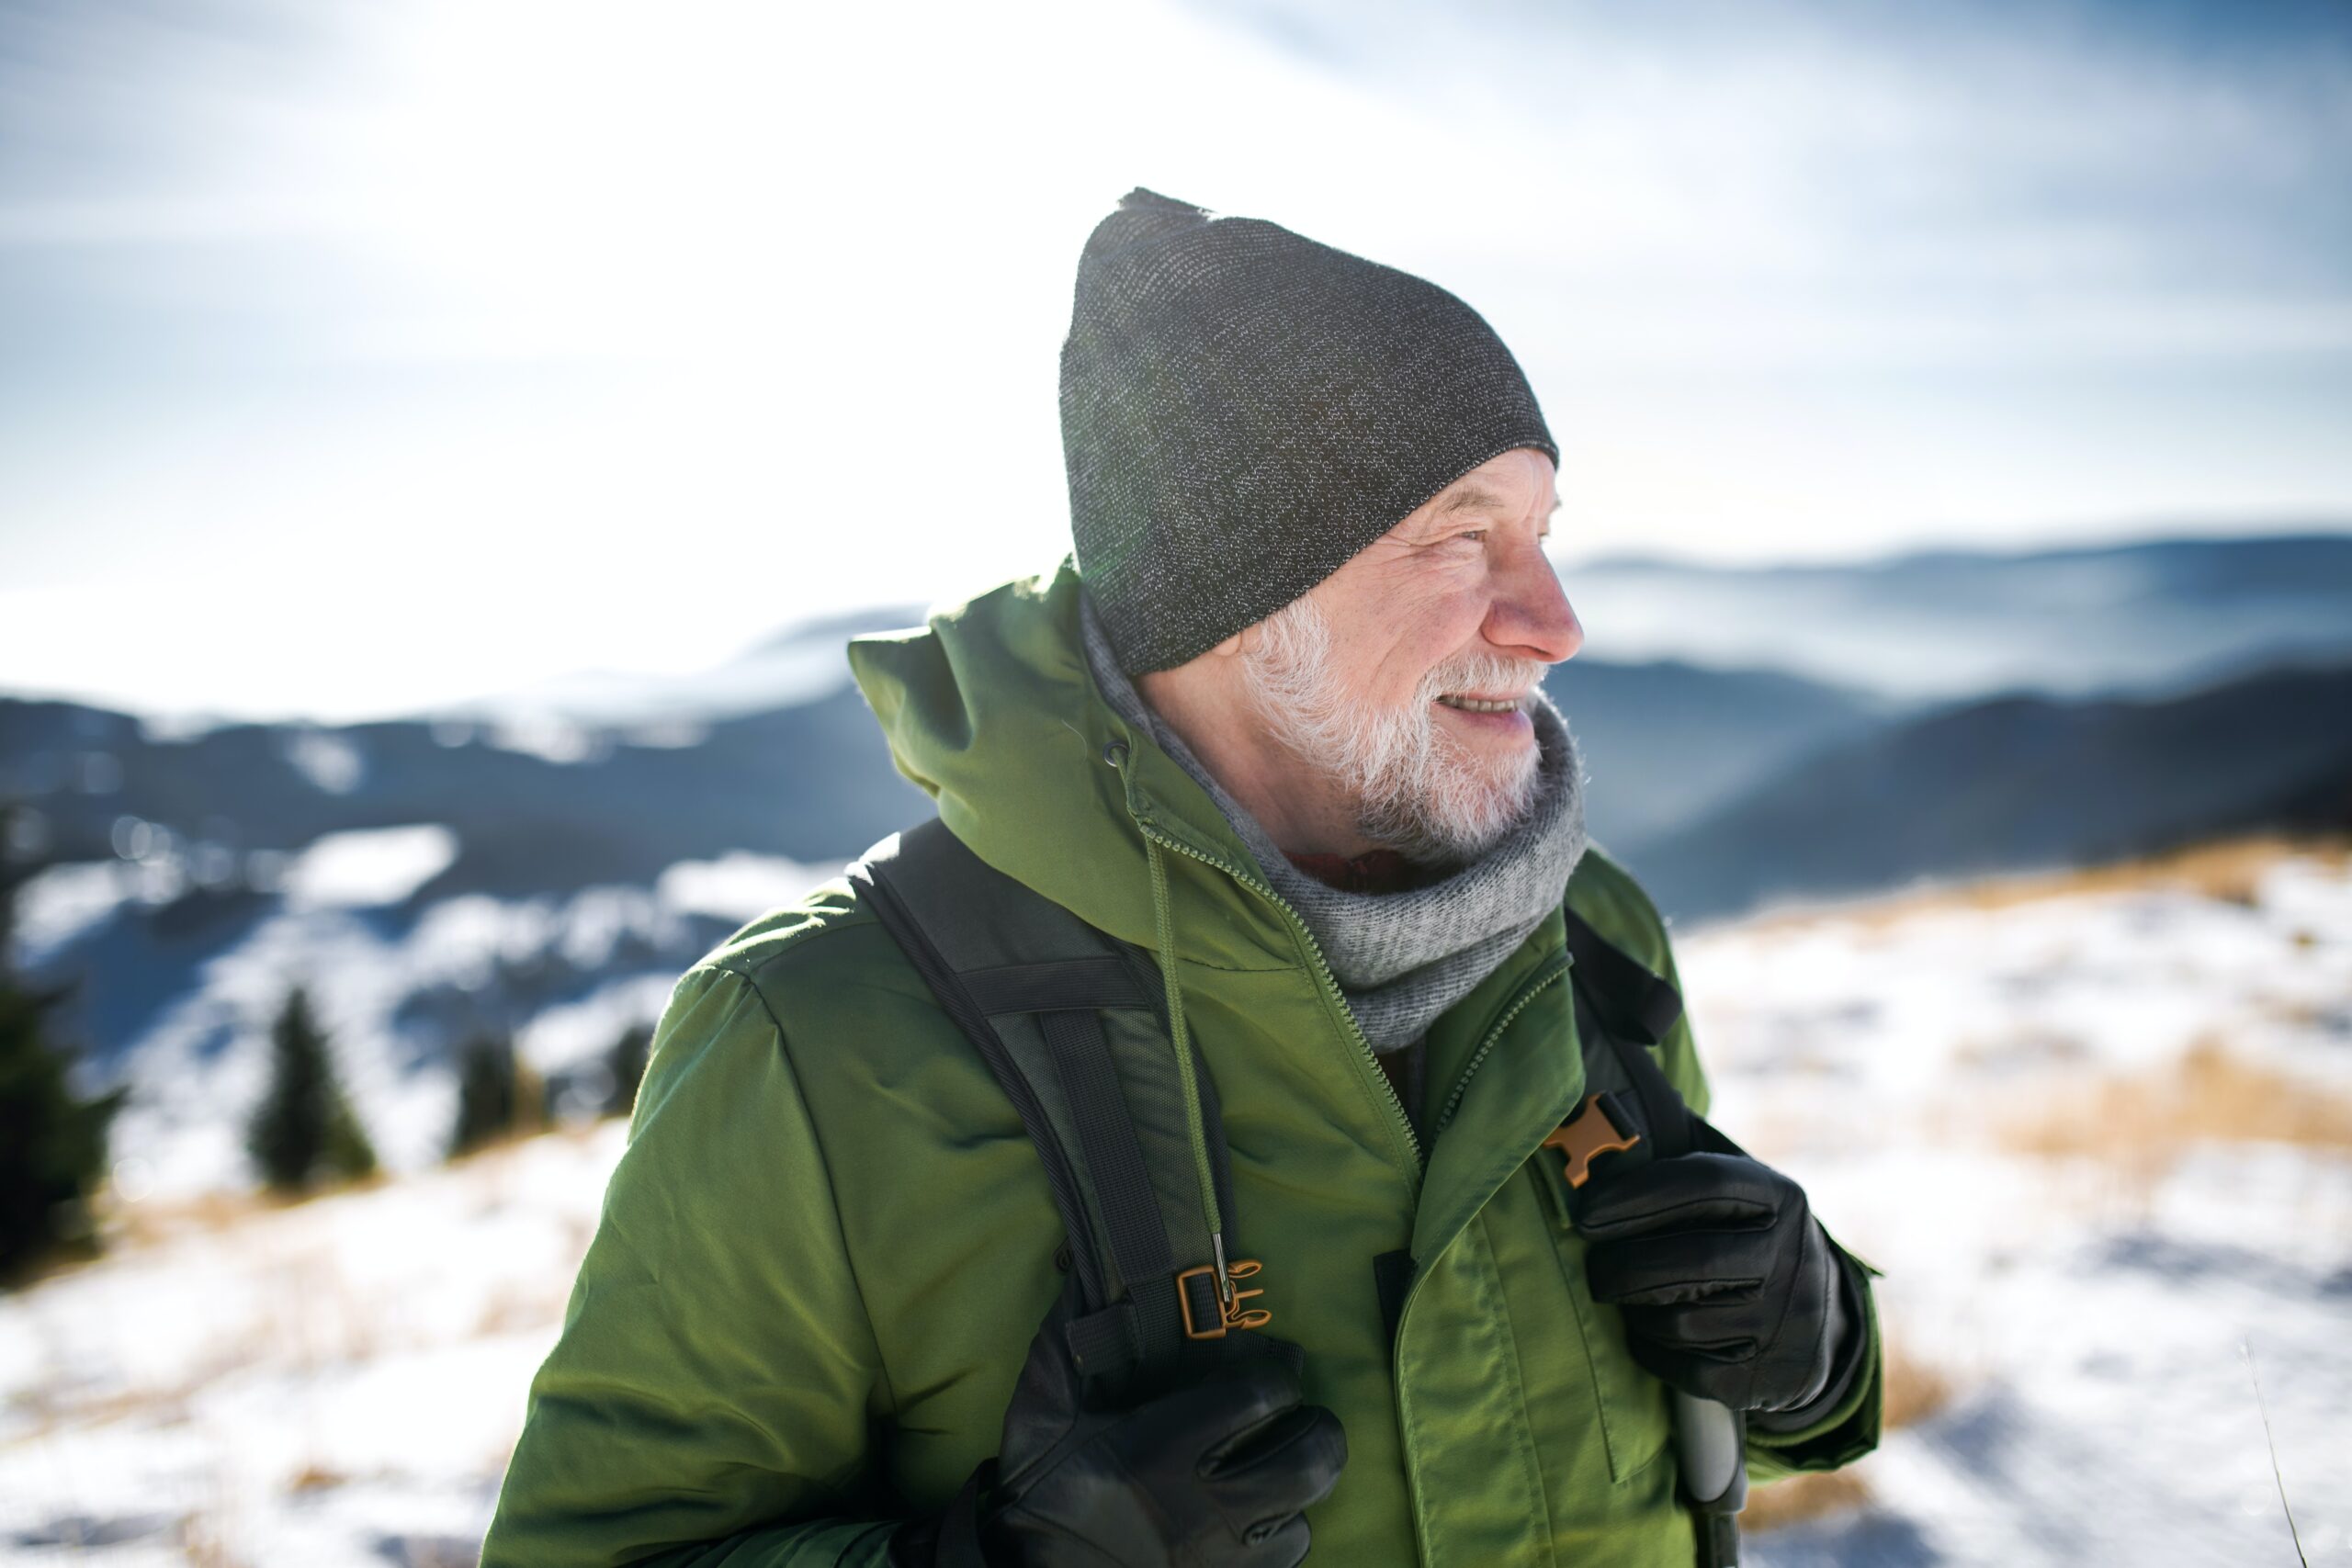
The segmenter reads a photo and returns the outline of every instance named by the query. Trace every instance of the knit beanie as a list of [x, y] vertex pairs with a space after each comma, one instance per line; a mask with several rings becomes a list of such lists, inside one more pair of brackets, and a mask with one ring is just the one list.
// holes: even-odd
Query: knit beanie
[[1060, 409], [1077, 567], [1125, 669], [1134, 676], [1179, 665], [1293, 602], [1472, 468], [1517, 447], [1559, 456], [1521, 367], [1485, 320], [1454, 295], [1419, 277], [1318, 243], [1263, 220], [1226, 216], [1137, 186], [1091, 231], [1080, 258], [1071, 325], [1060, 355]]

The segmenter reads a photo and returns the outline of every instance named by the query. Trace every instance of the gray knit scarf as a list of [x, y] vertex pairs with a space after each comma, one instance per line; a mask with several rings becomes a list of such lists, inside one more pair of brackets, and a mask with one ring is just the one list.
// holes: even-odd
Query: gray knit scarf
[[1317, 942], [1370, 1044], [1383, 1054], [1417, 1043], [1431, 1021], [1490, 975], [1563, 898], [1566, 885], [1587, 845], [1580, 760], [1564, 717], [1539, 688], [1530, 711], [1539, 746], [1539, 792], [1532, 812], [1485, 854], [1420, 889], [1369, 894], [1336, 889], [1295, 868], [1254, 818], [1213, 776], [1180, 737], [1148, 706], [1120, 667], [1093, 607], [1080, 592], [1085, 652], [1095, 680], [1115, 712], [1154, 739], [1201, 785], [1231, 823], [1272, 889], [1297, 912]]

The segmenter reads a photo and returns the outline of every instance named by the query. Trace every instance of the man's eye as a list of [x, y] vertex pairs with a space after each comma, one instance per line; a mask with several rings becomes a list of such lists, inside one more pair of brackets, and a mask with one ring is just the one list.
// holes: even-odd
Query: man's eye
[[1484, 529], [1464, 530], [1455, 536], [1456, 538], [1465, 539], [1475, 542], [1482, 542], [1489, 530]]

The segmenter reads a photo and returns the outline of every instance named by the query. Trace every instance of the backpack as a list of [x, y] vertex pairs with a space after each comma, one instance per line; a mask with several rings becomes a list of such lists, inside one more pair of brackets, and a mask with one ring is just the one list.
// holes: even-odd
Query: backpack
[[[1149, 951], [1118, 940], [986, 863], [936, 818], [884, 840], [848, 869], [847, 878], [981, 1056], [1016, 1110], [1039, 1157], [1067, 1235], [1066, 1342], [1089, 1387], [1114, 1402], [1148, 1396], [1222, 1356], [1272, 1354], [1299, 1361], [1299, 1346], [1256, 1331], [1272, 1318], [1255, 1301], [1259, 1260], [1231, 1255], [1206, 1216], [1235, 1217], [1230, 1169], [1212, 1077], [1188, 1040], [1208, 1158], [1194, 1158], [1158, 964]], [[1687, 1153], [1695, 1122], [1652, 1055], [1682, 1013], [1679, 992], [1563, 905], [1588, 1098], [1565, 1129], [1600, 1126], [1589, 1114], [1597, 1105], [1634, 1145], [1621, 1161]], [[1732, 1517], [1746, 1499], [1737, 1418], [1723, 1408], [1677, 1393], [1677, 1434], [1690, 1496], [1713, 1496], [1699, 1509], [1707, 1563], [1736, 1562]], [[1416, 1269], [1408, 1251], [1368, 1259], [1392, 1342]], [[1625, 1143], [1587, 1145], [1589, 1155]]]

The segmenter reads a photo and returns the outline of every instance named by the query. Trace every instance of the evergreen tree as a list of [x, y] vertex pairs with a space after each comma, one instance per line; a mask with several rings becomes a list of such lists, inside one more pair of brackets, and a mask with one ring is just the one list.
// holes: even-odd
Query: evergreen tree
[[510, 1037], [484, 1034], [471, 1038], [460, 1051], [458, 1103], [448, 1154], [454, 1159], [481, 1146], [540, 1124], [544, 1089], [537, 1077], [520, 1063]]
[[247, 1148], [267, 1186], [281, 1192], [301, 1192], [323, 1178], [356, 1179], [374, 1172], [376, 1156], [357, 1118], [337, 1083], [328, 1039], [316, 1020], [306, 990], [298, 986], [290, 992], [272, 1029], [271, 1081], [248, 1126]]
[[609, 1050], [606, 1062], [611, 1084], [603, 1112], [609, 1117], [629, 1116], [647, 1066], [653, 1031], [640, 1023], [627, 1030]]
[[363, 1125], [345, 1095], [337, 1094], [323, 1153], [324, 1168], [331, 1176], [346, 1180], [357, 1180], [374, 1175], [379, 1168], [379, 1160]]
[[11, 971], [14, 893], [32, 873], [16, 864], [12, 850], [13, 807], [0, 804], [0, 1280], [15, 1279], [56, 1253], [92, 1246], [85, 1204], [107, 1169], [107, 1128], [128, 1092], [124, 1087], [89, 1101], [79, 1099], [70, 1088], [70, 1061], [47, 1039], [46, 1017], [68, 993], [65, 988], [36, 988], [21, 983]]

